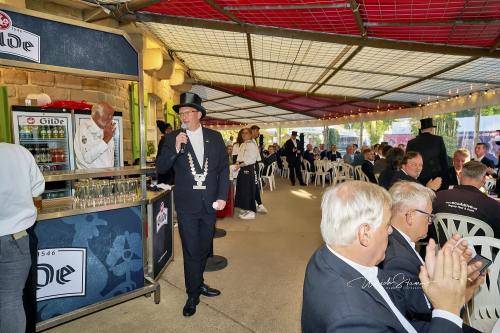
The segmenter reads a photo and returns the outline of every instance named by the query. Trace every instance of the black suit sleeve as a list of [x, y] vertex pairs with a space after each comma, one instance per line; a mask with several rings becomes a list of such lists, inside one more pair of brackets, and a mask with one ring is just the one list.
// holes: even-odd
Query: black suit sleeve
[[372, 163], [363, 163], [361, 167], [362, 171], [366, 174], [372, 184], [373, 183], [378, 184], [378, 183], [374, 174], [373, 169], [373, 165], [370, 164]]
[[441, 168], [441, 174], [442, 179], [446, 179], [449, 166], [448, 165], [448, 158], [446, 149], [443, 138], [439, 136], [440, 143], [440, 148], [439, 161]]
[[173, 166], [179, 154], [177, 152], [175, 148], [175, 139], [178, 133], [178, 131], [169, 134], [165, 136], [163, 144], [161, 148], [161, 152], [157, 158], [156, 164], [157, 172], [160, 174], [164, 174], [168, 172]]
[[217, 178], [218, 176], [218, 181], [217, 200], [222, 200], [227, 201], [228, 197], [229, 185], [229, 165], [227, 155], [226, 147], [223, 139], [220, 133], [216, 132], [217, 136], [216, 140], [217, 154], [219, 168]]

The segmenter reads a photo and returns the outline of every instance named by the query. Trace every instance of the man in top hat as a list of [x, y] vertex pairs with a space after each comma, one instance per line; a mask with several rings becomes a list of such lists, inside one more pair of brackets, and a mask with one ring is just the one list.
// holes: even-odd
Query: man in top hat
[[[434, 127], [432, 118], [420, 119], [421, 124], [420, 133], [417, 137], [408, 142], [406, 152], [413, 151], [418, 152], [421, 154], [423, 161], [423, 168], [418, 178], [419, 182], [425, 186], [432, 180], [434, 180], [439, 177], [446, 180], [448, 167], [448, 159], [445, 145], [442, 137], [433, 134], [435, 126]], [[447, 182], [442, 182], [442, 186]]]
[[290, 179], [293, 187], [295, 184], [295, 179], [298, 178], [300, 185], [307, 185], [303, 181], [301, 171], [300, 163], [300, 159], [301, 153], [299, 149], [299, 143], [297, 139], [297, 131], [292, 131], [291, 138], [287, 140], [284, 147], [287, 161], [289, 165], [290, 173]]
[[206, 110], [201, 104], [201, 98], [196, 94], [188, 92], [181, 94], [179, 104], [173, 106], [174, 111], [178, 113], [185, 129], [177, 130], [167, 135], [157, 162], [157, 173], [164, 173], [173, 168], [175, 172], [175, 181], [174, 196], [183, 251], [185, 284], [188, 298], [183, 310], [183, 316], [192, 316], [196, 311], [196, 306], [199, 302], [199, 295], [211, 297], [220, 295], [220, 291], [209, 287], [204, 282], [203, 275], [207, 259], [210, 252], [216, 218], [216, 210], [221, 210], [225, 207], [229, 186], [229, 168], [224, 140], [219, 132], [201, 126], [200, 120], [206, 115]]

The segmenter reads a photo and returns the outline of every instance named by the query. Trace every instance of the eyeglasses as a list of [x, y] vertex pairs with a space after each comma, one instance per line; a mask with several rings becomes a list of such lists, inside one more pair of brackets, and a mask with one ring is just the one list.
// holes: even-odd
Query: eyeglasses
[[186, 112], [178, 113], [179, 117], [187, 116], [189, 114], [194, 113], [199, 111], [188, 111]]
[[428, 223], [431, 224], [433, 223], [435, 218], [435, 214], [431, 214], [421, 210], [417, 209], [415, 209], [415, 211], [425, 215], [427, 215], [428, 219]]

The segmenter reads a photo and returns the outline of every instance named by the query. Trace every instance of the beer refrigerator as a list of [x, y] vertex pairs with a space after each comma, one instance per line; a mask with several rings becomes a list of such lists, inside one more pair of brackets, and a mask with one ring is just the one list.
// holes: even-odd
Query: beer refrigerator
[[[41, 109], [40, 107], [20, 106], [12, 106], [12, 114], [14, 142], [23, 146], [31, 152], [35, 160], [41, 171], [73, 170], [75, 166], [73, 148], [73, 119], [71, 110], [65, 109]], [[62, 197], [71, 195], [71, 182], [61, 181], [61, 182], [46, 183], [46, 190], [43, 195], [43, 199], [48, 199]]]

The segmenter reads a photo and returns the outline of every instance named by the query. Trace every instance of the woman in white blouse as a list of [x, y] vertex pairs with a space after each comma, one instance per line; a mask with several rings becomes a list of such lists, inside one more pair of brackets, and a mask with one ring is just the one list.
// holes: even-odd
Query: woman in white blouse
[[239, 145], [239, 150], [236, 164], [236, 168], [239, 169], [237, 180], [235, 203], [235, 207], [239, 207], [241, 210], [239, 217], [242, 219], [254, 219], [256, 210], [255, 194], [256, 188], [256, 180], [257, 162], [261, 160], [258, 148], [255, 142], [252, 138], [251, 130], [248, 128], [242, 128], [238, 135], [237, 142]]

